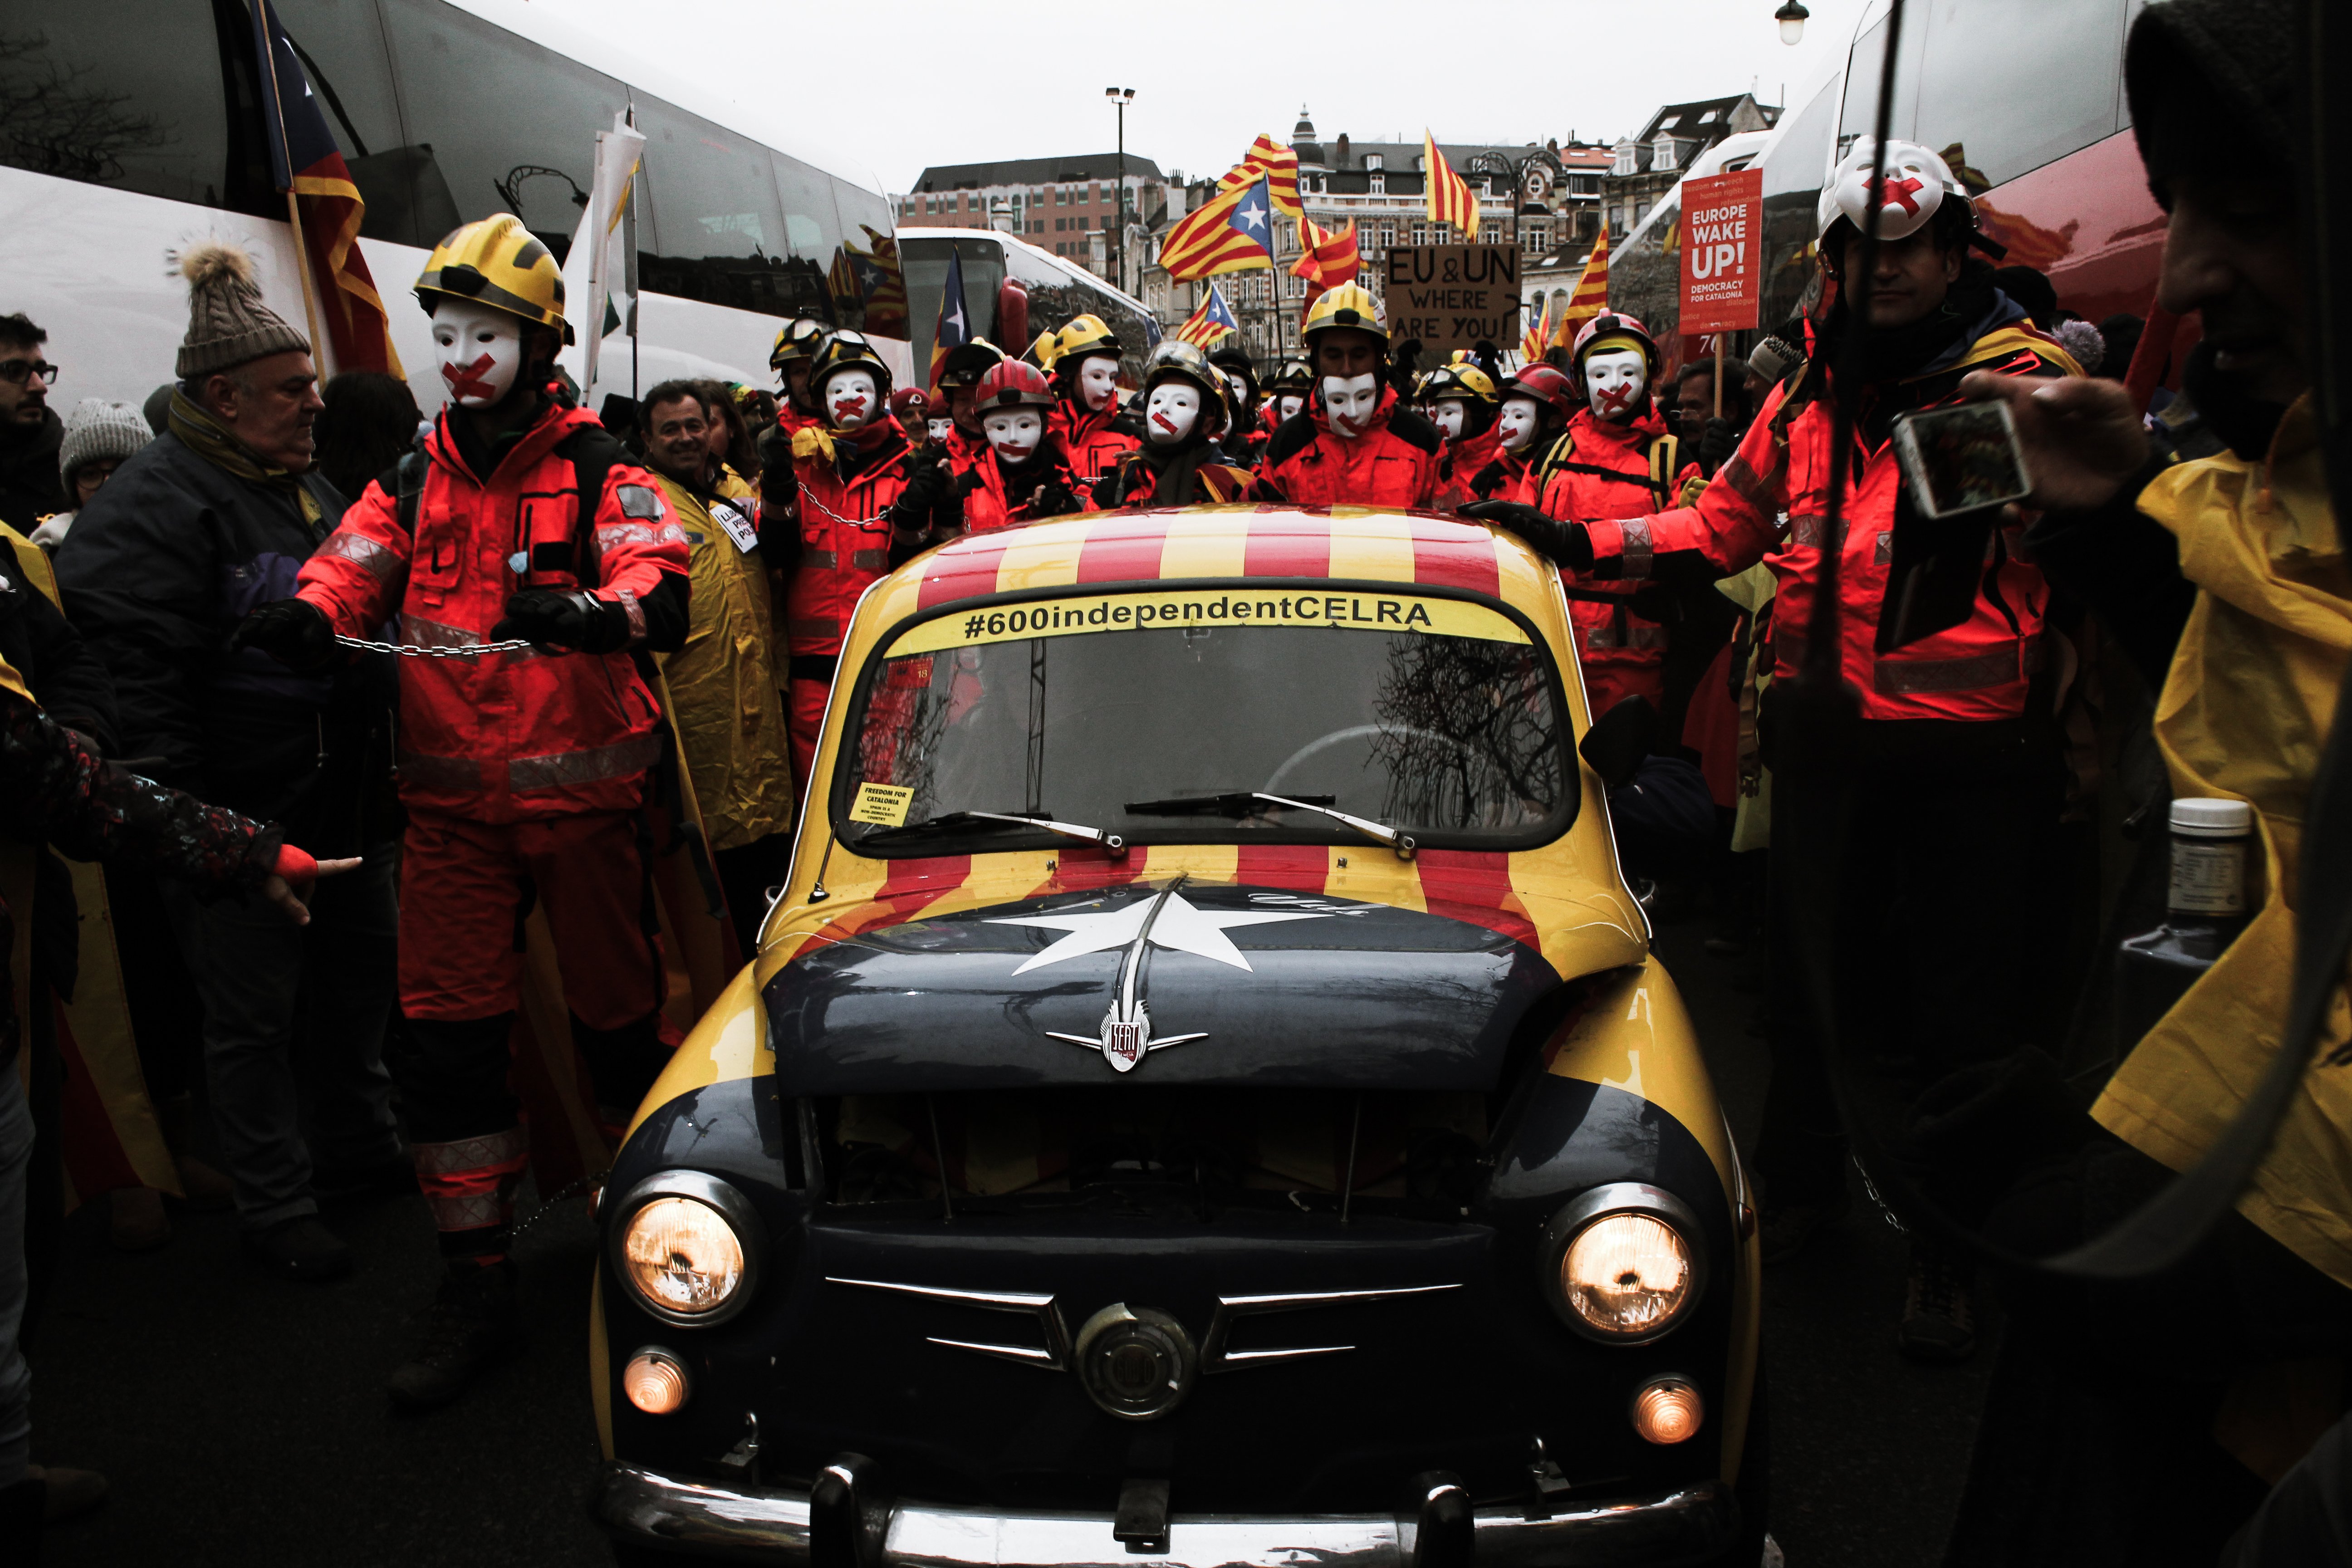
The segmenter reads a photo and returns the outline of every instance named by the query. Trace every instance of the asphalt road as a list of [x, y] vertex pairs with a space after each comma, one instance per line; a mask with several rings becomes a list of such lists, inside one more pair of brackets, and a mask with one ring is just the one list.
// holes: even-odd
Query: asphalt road
[[[73, 1216], [58, 1288], [36, 1344], [35, 1459], [103, 1470], [113, 1493], [95, 1514], [51, 1532], [50, 1562], [68, 1565], [498, 1568], [610, 1562], [583, 1505], [596, 1451], [586, 1384], [586, 1310], [593, 1237], [579, 1203], [533, 1229], [518, 1248], [533, 1337], [526, 1355], [458, 1407], [416, 1418], [390, 1412], [381, 1387], [433, 1285], [434, 1241], [420, 1202], [411, 1198], [334, 1215], [362, 1264], [352, 1279], [322, 1288], [263, 1280], [241, 1264], [230, 1216], [182, 1215], [169, 1247], [134, 1258], [110, 1250], [100, 1205]], [[1767, 1273], [1765, 1338], [1773, 1420], [1773, 1530], [1790, 1568], [1934, 1568], [1951, 1521], [1990, 1363], [1990, 1324], [1976, 1361], [1958, 1368], [1918, 1368], [1895, 1353], [1905, 1246], [1857, 1195], [1853, 1216], [1791, 1265]], [[1738, 963], [1706, 954], [1696, 922], [1665, 931], [1659, 948], [1687, 994], [1738, 1137], [1753, 1138], [1767, 1070], [1762, 1041], [1744, 1032], [1755, 1001], [1732, 985]]]

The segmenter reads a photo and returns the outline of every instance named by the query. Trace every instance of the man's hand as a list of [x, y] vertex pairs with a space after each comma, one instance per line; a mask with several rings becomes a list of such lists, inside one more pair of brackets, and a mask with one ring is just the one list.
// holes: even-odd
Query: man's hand
[[322, 668], [335, 657], [336, 646], [331, 623], [320, 608], [300, 598], [288, 598], [263, 605], [247, 615], [232, 632], [228, 646], [232, 653], [248, 647], [259, 649], [292, 669], [306, 673]]
[[490, 641], [527, 640], [535, 645], [564, 647], [593, 654], [612, 653], [626, 646], [628, 633], [625, 619], [588, 592], [534, 588], [519, 591], [507, 600], [504, 617], [490, 631]]
[[950, 479], [950, 468], [944, 461], [919, 457], [898, 498], [887, 510], [892, 528], [906, 532], [919, 532], [930, 527], [933, 510], [941, 499]]
[[1512, 532], [1557, 563], [1577, 571], [1590, 571], [1595, 558], [1589, 531], [1580, 523], [1561, 521], [1549, 517], [1536, 507], [1517, 502], [1485, 500], [1458, 509], [1458, 516], [1489, 523]]
[[1703, 471], [1710, 477], [1737, 451], [1741, 436], [1730, 421], [1718, 417], [1710, 417], [1706, 421], [1697, 447], [1697, 459]]
[[298, 927], [310, 924], [310, 915], [303, 900], [317, 879], [345, 874], [362, 864], [361, 857], [314, 861], [308, 854], [291, 846], [281, 846], [276, 870], [265, 879], [261, 889], [264, 897], [279, 908]]
[[2028, 477], [2033, 487], [2028, 503], [2042, 510], [2090, 510], [2106, 503], [2150, 461], [2150, 443], [2126, 387], [2116, 382], [2086, 378], [2028, 378], [1979, 371], [1963, 379], [1958, 389], [1971, 399], [2008, 403], [2023, 448]]
[[1071, 489], [1057, 478], [1049, 479], [1036, 488], [1032, 497], [1029, 509], [1034, 518], [1044, 519], [1074, 513], [1083, 510], [1083, 505]]

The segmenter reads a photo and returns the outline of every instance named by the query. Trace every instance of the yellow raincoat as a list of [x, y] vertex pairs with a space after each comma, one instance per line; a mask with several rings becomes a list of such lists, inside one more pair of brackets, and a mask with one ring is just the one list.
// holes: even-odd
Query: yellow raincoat
[[[2141, 497], [2141, 509], [2179, 536], [2182, 572], [2200, 588], [2158, 701], [2155, 727], [2177, 795], [2242, 798], [2253, 805], [2263, 842], [2259, 910], [2247, 929], [2127, 1058], [2091, 1111], [2102, 1126], [2174, 1170], [2192, 1165], [2235, 1115], [2279, 1047], [2290, 995], [2302, 816], [2352, 647], [2352, 577], [2330, 511], [2309, 397], [2290, 408], [2263, 463], [2225, 456], [2182, 464], [2163, 474]], [[2339, 984], [2324, 1033], [2323, 1061], [2313, 1068], [2238, 1207], [2264, 1232], [2338, 1282], [2352, 1287], [2352, 1067], [2325, 1065], [2324, 1054], [2352, 1037], [2352, 1010]]]
[[[711, 850], [737, 848], [790, 827], [794, 811], [787, 739], [772, 657], [773, 624], [769, 584], [760, 559], [738, 547], [702, 498], [663, 475], [660, 480], [688, 542], [690, 549], [690, 628], [683, 648], [661, 658], [683, 755]], [[743, 500], [756, 493], [730, 469], [718, 488], [722, 500]], [[746, 517], [756, 514], [755, 501], [741, 510]]]

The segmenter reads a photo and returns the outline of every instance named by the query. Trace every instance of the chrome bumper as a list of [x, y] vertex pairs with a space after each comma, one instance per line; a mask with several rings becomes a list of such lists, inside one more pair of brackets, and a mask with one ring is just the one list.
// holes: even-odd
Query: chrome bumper
[[[1111, 1513], [1014, 1512], [902, 1503], [892, 1509], [883, 1540], [880, 1568], [1411, 1568], [1399, 1519], [1374, 1515], [1171, 1517], [1166, 1551], [1131, 1552], [1114, 1537]], [[1536, 1568], [1571, 1563], [1580, 1568], [1662, 1568], [1703, 1563], [1732, 1545], [1739, 1514], [1728, 1486], [1711, 1480], [1678, 1489], [1568, 1508], [1538, 1520], [1512, 1508], [1475, 1510], [1474, 1557], [1478, 1568]], [[803, 1565], [811, 1563], [810, 1500], [806, 1492], [733, 1489], [616, 1462], [605, 1465], [592, 1498], [592, 1512], [621, 1540], [688, 1554]]]

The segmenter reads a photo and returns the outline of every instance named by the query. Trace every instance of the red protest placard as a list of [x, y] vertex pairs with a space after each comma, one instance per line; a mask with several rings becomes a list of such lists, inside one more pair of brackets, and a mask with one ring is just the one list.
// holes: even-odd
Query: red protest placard
[[1755, 328], [1759, 324], [1762, 259], [1762, 170], [1752, 168], [1729, 174], [1686, 179], [1682, 184], [1681, 244], [1682, 254], [1680, 320], [1676, 330], [1685, 336]]

